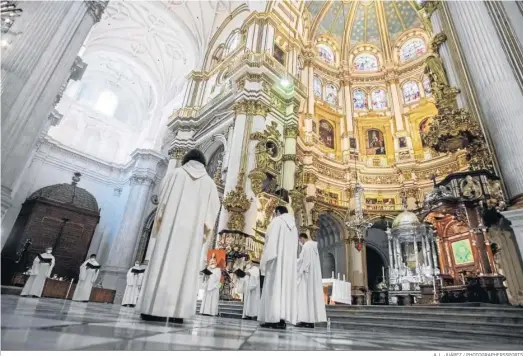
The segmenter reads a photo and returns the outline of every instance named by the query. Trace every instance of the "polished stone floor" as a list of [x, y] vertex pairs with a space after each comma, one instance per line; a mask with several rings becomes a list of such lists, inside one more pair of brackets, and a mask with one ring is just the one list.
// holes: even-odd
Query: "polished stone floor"
[[1, 304], [1, 350], [127, 350], [132, 351], [159, 350], [479, 350], [521, 350], [523, 346], [504, 342], [496, 344], [476, 339], [470, 339], [430, 336], [414, 336], [390, 333], [375, 333], [362, 330], [344, 331], [320, 329], [306, 330], [290, 327], [285, 331], [268, 330], [260, 328], [257, 322], [230, 319], [195, 316], [182, 325], [170, 325], [166, 327], [163, 323], [143, 322], [133, 309], [118, 306], [93, 303], [81, 303], [51, 299], [31, 299], [8, 295], [2, 295]]

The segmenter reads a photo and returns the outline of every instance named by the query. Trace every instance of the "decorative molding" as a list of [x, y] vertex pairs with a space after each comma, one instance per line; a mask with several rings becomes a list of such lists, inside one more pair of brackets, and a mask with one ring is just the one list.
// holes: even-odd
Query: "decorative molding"
[[88, 12], [93, 19], [95, 23], [99, 22], [109, 2], [108, 0], [104, 1], [105, 0], [89, 1], [84, 0], [85, 3], [88, 8]]
[[51, 122], [51, 125], [54, 126], [58, 126], [62, 120], [63, 116], [55, 107], [51, 112], [48, 118]]
[[267, 113], [270, 111], [270, 107], [264, 103], [260, 100], [242, 100], [234, 103], [233, 108], [236, 114], [255, 115], [266, 117]]
[[155, 183], [154, 178], [152, 178], [148, 176], [132, 175], [129, 181], [130, 183], [130, 185], [140, 185], [153, 186]]
[[297, 125], [286, 125], [284, 129], [284, 137], [287, 138], [295, 138], [298, 136], [299, 130]]
[[283, 162], [287, 161], [291, 161], [296, 162], [296, 154], [283, 154], [282, 156], [282, 160]]
[[431, 47], [434, 52], [439, 53], [439, 49], [441, 45], [447, 41], [447, 36], [444, 32], [440, 32], [434, 36], [431, 42]]

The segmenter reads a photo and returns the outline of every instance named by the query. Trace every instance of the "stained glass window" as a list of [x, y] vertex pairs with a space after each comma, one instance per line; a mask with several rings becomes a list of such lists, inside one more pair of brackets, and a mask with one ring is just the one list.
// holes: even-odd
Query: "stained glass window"
[[378, 63], [377, 59], [374, 55], [368, 54], [359, 54], [354, 60], [354, 70], [357, 71], [377, 71], [378, 69]]
[[315, 97], [322, 98], [322, 83], [320, 79], [318, 77], [314, 76], [313, 81], [313, 92]]
[[354, 89], [353, 96], [354, 108], [357, 109], [363, 110], [368, 109], [368, 104], [367, 93], [364, 91], [360, 89], [356, 89], [355, 91]]
[[405, 62], [415, 58], [425, 53], [426, 51], [426, 46], [424, 40], [419, 38], [415, 38], [408, 41], [401, 47], [400, 52], [400, 61]]
[[423, 86], [425, 93], [426, 96], [431, 96], [431, 86], [430, 79], [428, 77], [424, 77], [423, 82]]
[[403, 94], [404, 102], [406, 103], [410, 103], [416, 101], [420, 99], [420, 95], [419, 88], [417, 83], [413, 81], [412, 81], [405, 83], [403, 86]]
[[326, 102], [332, 105], [338, 105], [338, 89], [332, 84], [328, 84], [326, 87]]
[[334, 64], [334, 54], [331, 48], [323, 44], [321, 44], [317, 46], [318, 53], [321, 59], [325, 62], [329, 64]]
[[383, 109], [387, 107], [387, 102], [386, 93], [384, 89], [379, 89], [374, 91], [371, 93], [372, 107], [374, 109]]

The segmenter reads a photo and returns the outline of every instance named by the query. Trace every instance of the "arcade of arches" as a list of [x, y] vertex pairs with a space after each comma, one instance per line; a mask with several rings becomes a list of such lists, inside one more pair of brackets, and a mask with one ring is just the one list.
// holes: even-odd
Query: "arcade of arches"
[[[523, 275], [521, 257], [523, 249], [523, 168], [519, 140], [523, 137], [522, 12], [516, 2], [362, 1], [259, 1], [162, 1], [18, 2], [23, 14], [2, 28], [2, 82], [14, 89], [2, 94], [2, 255], [13, 263], [2, 282], [10, 284], [25, 267], [19, 262], [33, 257], [44, 244], [54, 243], [67, 229], [66, 243], [81, 240], [74, 262], [61, 257], [64, 277], [89, 253], [96, 253], [102, 265], [98, 286], [115, 291], [115, 304], [122, 299], [126, 272], [136, 259], [147, 263], [150, 256], [150, 236], [160, 184], [169, 163], [179, 165], [184, 153], [195, 147], [203, 151], [208, 161], [208, 173], [217, 183], [223, 202], [215, 230], [215, 248], [239, 247], [257, 260], [263, 248], [264, 235], [275, 206], [286, 203], [302, 230], [318, 240], [323, 278], [343, 276], [351, 283], [354, 303], [368, 303], [369, 291], [386, 286], [395, 270], [408, 272], [409, 263], [397, 264], [396, 258], [412, 256], [415, 271], [430, 267], [455, 288], [468, 277], [505, 275], [503, 285], [512, 304], [523, 304]], [[58, 195], [35, 198], [33, 193], [60, 184], [77, 188], [93, 197], [97, 209], [90, 210], [61, 200]], [[44, 13], [46, 25], [65, 13], [78, 13], [63, 38], [35, 40], [43, 36], [33, 18]], [[394, 240], [408, 241], [403, 232], [429, 228], [434, 238], [413, 241], [414, 253], [396, 247]], [[45, 237], [38, 232], [50, 218], [67, 223], [54, 226]], [[346, 226], [358, 217], [364, 232]], [[81, 181], [66, 184], [75, 171], [81, 173]], [[38, 206], [54, 206], [35, 219]], [[28, 53], [27, 37], [39, 44]], [[452, 254], [453, 245], [459, 247], [466, 256]], [[46, 85], [31, 90], [36, 79]], [[67, 42], [60, 51], [50, 45]], [[416, 219], [401, 213], [407, 210], [415, 213]], [[47, 64], [37, 60], [44, 55], [50, 58]]]

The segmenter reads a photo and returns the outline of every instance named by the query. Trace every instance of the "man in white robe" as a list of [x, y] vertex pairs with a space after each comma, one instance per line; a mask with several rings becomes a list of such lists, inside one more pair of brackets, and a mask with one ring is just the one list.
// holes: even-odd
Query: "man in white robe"
[[136, 261], [134, 266], [130, 268], [127, 274], [127, 283], [122, 302], [122, 306], [127, 306], [134, 307], [136, 304], [139, 297], [145, 270], [145, 267], [141, 265], [139, 261]]
[[52, 248], [47, 248], [45, 253], [37, 255], [33, 262], [32, 267], [30, 271], [30, 276], [27, 281], [21, 293], [21, 296], [26, 296], [41, 297], [42, 295], [45, 284], [47, 278], [50, 278], [53, 269], [55, 264], [55, 259], [52, 253]]
[[222, 273], [221, 269], [217, 265], [215, 259], [210, 259], [209, 265], [206, 269], [213, 273], [210, 275], [204, 275], [202, 287], [204, 291], [200, 308], [200, 314], [204, 315], [213, 316], [217, 316], [218, 314], [220, 283]]
[[269, 225], [265, 237], [265, 243], [260, 264], [260, 271], [264, 279], [258, 317], [262, 327], [286, 329], [286, 321], [295, 324], [297, 316], [297, 266], [298, 234], [294, 217], [289, 214], [287, 208], [283, 206], [277, 206], [275, 216]]
[[202, 246], [213, 230], [220, 206], [217, 188], [212, 178], [207, 174], [204, 154], [197, 150], [190, 150], [182, 160], [182, 167], [175, 168], [175, 160], [171, 160], [160, 191], [158, 212], [153, 228], [153, 237], [156, 241], [146, 273], [141, 295], [137, 306], [143, 320], [164, 320], [168, 318], [177, 323], [183, 323], [183, 319], [195, 315], [198, 286], [198, 278], [201, 266]]
[[300, 255], [297, 263], [298, 273], [298, 298], [297, 302], [298, 308], [298, 317], [296, 326], [303, 327], [314, 328], [314, 324], [327, 321], [323, 290], [321, 268], [317, 242], [310, 240], [307, 234], [301, 233], [299, 236], [299, 240], [302, 247]]
[[252, 263], [249, 259], [246, 263], [245, 271], [246, 275], [242, 280], [242, 286], [241, 291], [243, 294], [243, 319], [253, 319], [257, 317], [259, 308], [261, 294], [260, 289], [260, 272], [258, 267], [252, 264]]
[[80, 267], [80, 271], [79, 280], [76, 286], [73, 296], [72, 300], [75, 301], [87, 302], [89, 301], [93, 285], [97, 279], [100, 268], [100, 264], [96, 260], [96, 254], [92, 254], [88, 260], [83, 263]]

